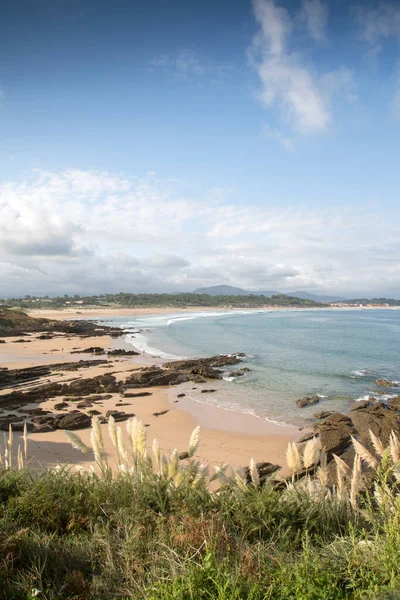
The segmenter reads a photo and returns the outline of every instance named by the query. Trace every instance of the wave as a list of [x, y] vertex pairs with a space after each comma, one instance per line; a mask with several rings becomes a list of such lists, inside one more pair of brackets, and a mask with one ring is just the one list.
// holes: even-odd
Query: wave
[[272, 311], [264, 310], [242, 310], [230, 311], [206, 312], [190, 313], [183, 316], [181, 315], [173, 315], [168, 319], [166, 324], [168, 327], [175, 323], [182, 322], [180, 321], [194, 320], [202, 318], [219, 317], [223, 318], [228, 316], [239, 315], [244, 315], [264, 313]]
[[369, 400], [372, 398], [376, 401], [381, 401], [386, 402], [392, 398], [396, 397], [399, 395], [395, 393], [391, 394], [378, 394], [375, 392], [367, 392], [366, 394], [360, 397], [355, 399], [356, 402], [360, 402], [362, 401]]
[[292, 423], [288, 423], [281, 420], [279, 421], [272, 418], [258, 415], [253, 409], [246, 408], [233, 402], [217, 399], [214, 395], [207, 396], [203, 394], [201, 397], [193, 397], [190, 393], [185, 395], [191, 400], [197, 403], [239, 414], [243, 414], [262, 420], [266, 421], [272, 424], [284, 427], [290, 427], [297, 428], [297, 426]]
[[148, 338], [141, 334], [135, 334], [135, 336], [129, 334], [125, 336], [125, 341], [135, 347], [139, 351], [149, 355], [166, 359], [173, 360], [182, 360], [188, 357], [180, 356], [164, 352], [157, 348], [153, 347], [148, 344]]

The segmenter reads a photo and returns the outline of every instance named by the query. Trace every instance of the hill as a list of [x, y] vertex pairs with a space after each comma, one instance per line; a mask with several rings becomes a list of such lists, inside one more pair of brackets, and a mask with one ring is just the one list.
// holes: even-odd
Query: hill
[[10, 333], [15, 331], [17, 335], [20, 330], [31, 330], [35, 329], [43, 323], [47, 321], [46, 319], [39, 319], [28, 316], [27, 314], [19, 310], [0, 308], [0, 335], [10, 334]]
[[[226, 294], [246, 296], [251, 295], [262, 295], [268, 297], [282, 294], [282, 292], [274, 291], [252, 291], [227, 285], [219, 285], [195, 289], [193, 294], [206, 294], [214, 296], [226, 295]], [[338, 296], [322, 295], [313, 294], [302, 291], [295, 291], [291, 292], [286, 292], [284, 295], [317, 302], [328, 303], [334, 301], [346, 301], [346, 299]]]

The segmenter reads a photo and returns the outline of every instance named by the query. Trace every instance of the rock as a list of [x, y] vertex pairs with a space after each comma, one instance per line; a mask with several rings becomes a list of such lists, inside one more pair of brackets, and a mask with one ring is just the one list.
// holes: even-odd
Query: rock
[[103, 354], [105, 353], [105, 349], [104, 348], [93, 346], [95, 347], [91, 347], [81, 350], [77, 350], [71, 351], [71, 354]]
[[17, 340], [15, 340], [14, 343], [27, 343], [31, 342], [31, 340], [19, 339]]
[[34, 427], [33, 432], [36, 433], [43, 433], [50, 432], [55, 430], [53, 426], [49, 423], [42, 423], [44, 424], [39, 424]]
[[325, 411], [321, 411], [317, 413], [314, 413], [313, 416], [317, 419], [324, 419], [333, 414], [337, 412], [333, 410], [331, 411], [327, 410]]
[[6, 343], [6, 341], [2, 339], [0, 339], [0, 344], [2, 344]]
[[125, 384], [128, 387], [145, 387], [162, 386], [177, 385], [189, 381], [189, 377], [185, 373], [181, 373], [177, 371], [164, 369], [156, 366], [148, 367], [134, 373], [126, 379]]
[[93, 409], [88, 411], [88, 414], [92, 416], [99, 415], [101, 414], [100, 411]]
[[89, 408], [93, 406], [93, 404], [92, 402], [88, 400], [85, 400], [80, 402], [75, 406], [80, 409], [85, 408]]
[[54, 420], [54, 426], [59, 429], [74, 430], [88, 428], [91, 426], [91, 417], [79, 411], [76, 411], [61, 417]]
[[37, 425], [48, 424], [52, 424], [56, 417], [55, 417], [52, 415], [45, 415], [41, 416], [37, 416], [32, 419], [33, 423]]
[[153, 413], [153, 417], [154, 416], [158, 417], [163, 415], [169, 412], [169, 410], [166, 410], [162, 411]]
[[135, 417], [135, 414], [131, 413], [129, 414], [122, 411], [113, 410], [109, 410], [106, 414], [106, 419], [109, 419], [111, 415], [113, 417], [115, 421], [122, 421]]
[[[260, 485], [264, 485], [268, 478], [269, 479], [272, 474], [281, 468], [279, 465], [275, 465], [271, 463], [267, 462], [259, 462], [255, 464], [260, 481]], [[243, 468], [245, 482], [250, 485], [252, 482], [250, 471], [250, 467], [247, 466]]]
[[391, 381], [386, 379], [376, 379], [375, 382], [376, 385], [380, 387], [386, 387], [395, 388], [399, 387], [397, 383]]
[[249, 371], [250, 373], [251, 369], [247, 367], [244, 367], [233, 371], [227, 372], [225, 375], [231, 378], [233, 378], [240, 377], [246, 375]]
[[[5, 431], [9, 431], [9, 426], [11, 423], [12, 430], [16, 432], [22, 432], [24, 429], [24, 422], [20, 421], [15, 422], [16, 416], [10, 415], [0, 420], [0, 430]], [[33, 431], [33, 424], [28, 422], [26, 424], [28, 433], [29, 432]]]
[[400, 395], [399, 395], [389, 399], [389, 401], [387, 403], [387, 407], [391, 410], [397, 411], [395, 410], [400, 410]]
[[320, 399], [318, 395], [313, 395], [315, 396], [306, 396], [300, 399], [296, 400], [296, 403], [298, 407], [302, 408], [304, 407], [313, 405], [319, 402]]
[[295, 441], [300, 444], [307, 441], [315, 437], [319, 437], [319, 433], [314, 431], [315, 432], [309, 432], [304, 434], [299, 438]]
[[143, 397], [150, 396], [153, 394], [150, 392], [142, 392], [134, 393], [124, 392], [123, 395], [124, 398], [128, 398]]
[[319, 433], [321, 447], [325, 449], [328, 459], [332, 459], [332, 454], [336, 454], [343, 453], [347, 447], [351, 444], [351, 436], [356, 433], [351, 419], [345, 415], [339, 413], [335, 413], [327, 417], [323, 422], [314, 425], [315, 430]]
[[356, 411], [362, 409], [371, 405], [371, 403], [367, 400], [363, 400], [361, 401], [357, 401], [351, 404], [349, 408], [350, 413], [351, 412]]
[[378, 437], [380, 438], [384, 446], [388, 445], [391, 431], [394, 431], [395, 435], [400, 435], [400, 417], [395, 411], [391, 410], [383, 403], [379, 403], [369, 406], [351, 413], [351, 417], [353, 424], [357, 431], [358, 436], [362, 442], [368, 445], [370, 444], [369, 429]]
[[54, 409], [57, 410], [61, 410], [65, 408], [68, 408], [69, 404], [66, 402], [59, 402], [54, 405]]
[[180, 460], [184, 460], [190, 457], [189, 456], [189, 455], [187, 451], [186, 451], [179, 453], [179, 458]]
[[107, 352], [108, 357], [109, 356], [131, 356], [140, 355], [140, 353], [136, 351], [132, 350], [116, 349]]
[[185, 393], [181, 393], [177, 395], [177, 398], [185, 397], [187, 395]]
[[44, 340], [53, 339], [54, 336], [49, 334], [40, 334], [37, 338], [37, 339]]
[[205, 389], [201, 390], [201, 393], [213, 393], [217, 391], [216, 389]]

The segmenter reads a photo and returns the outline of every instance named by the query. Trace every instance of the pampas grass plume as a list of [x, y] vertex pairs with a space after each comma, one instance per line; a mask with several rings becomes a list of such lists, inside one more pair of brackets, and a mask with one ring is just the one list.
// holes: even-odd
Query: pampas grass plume
[[117, 433], [116, 431], [117, 439], [117, 448], [119, 453], [128, 464], [129, 461], [129, 456], [126, 448], [125, 441], [121, 427], [117, 427]]
[[286, 459], [289, 470], [294, 474], [302, 470], [302, 462], [300, 454], [296, 444], [293, 442], [289, 444], [286, 453]]
[[359, 442], [352, 436], [351, 437], [352, 441], [356, 454], [363, 460], [373, 469], [375, 469], [378, 463], [375, 457], [366, 449], [364, 445]]
[[385, 450], [381, 441], [370, 429], [369, 431], [369, 435], [375, 450], [380, 457], [382, 457], [385, 451]]
[[357, 497], [360, 486], [361, 480], [361, 458], [357, 452], [354, 458], [353, 469], [352, 474], [350, 494], [350, 499], [351, 505], [353, 509], [357, 508]]
[[114, 447], [118, 452], [118, 444], [116, 427], [114, 418], [112, 415], [109, 417], [108, 424], [108, 428], [109, 436]]
[[253, 458], [251, 458], [249, 467], [251, 479], [254, 486], [257, 487], [260, 485], [260, 480], [256, 465]]
[[192, 433], [189, 441], [188, 458], [192, 458], [195, 453], [197, 450], [200, 440], [200, 426], [197, 426], [193, 431]]
[[27, 459], [27, 446], [28, 438], [27, 425], [25, 421], [24, 423], [23, 432], [24, 450], [24, 454], [25, 462]]
[[318, 463], [319, 457], [319, 443], [318, 438], [314, 437], [307, 442], [304, 449], [303, 456], [303, 463], [305, 468], [308, 469]]
[[179, 470], [179, 454], [177, 449], [174, 449], [171, 455], [171, 457], [168, 468], [168, 476], [171, 480], [175, 477]]
[[399, 440], [393, 431], [392, 431], [390, 435], [389, 442], [391, 456], [394, 463], [399, 463], [400, 461], [400, 444]]

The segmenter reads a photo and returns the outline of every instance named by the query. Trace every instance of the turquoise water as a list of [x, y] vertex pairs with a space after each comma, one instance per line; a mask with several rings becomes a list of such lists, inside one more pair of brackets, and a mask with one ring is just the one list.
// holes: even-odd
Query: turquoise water
[[[113, 318], [106, 322], [126, 328], [144, 328], [143, 333], [131, 339], [131, 343], [150, 354], [167, 357], [209, 356], [220, 353], [245, 352], [248, 356], [244, 364], [252, 369], [245, 377], [220, 383], [217, 394], [197, 396], [197, 400], [244, 412], [248, 412], [277, 421], [296, 424], [303, 423], [317, 410], [333, 408], [342, 411], [354, 400], [378, 392], [373, 380], [378, 377], [397, 381], [400, 377], [400, 310], [293, 310], [252, 312], [172, 314]], [[297, 408], [294, 401], [303, 395], [321, 395], [320, 404], [304, 409]], [[397, 395], [395, 390], [388, 390], [389, 394]]]

